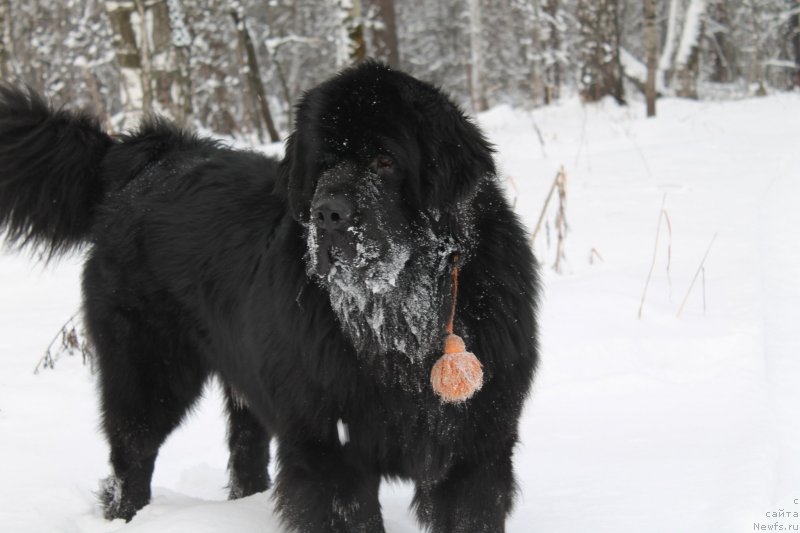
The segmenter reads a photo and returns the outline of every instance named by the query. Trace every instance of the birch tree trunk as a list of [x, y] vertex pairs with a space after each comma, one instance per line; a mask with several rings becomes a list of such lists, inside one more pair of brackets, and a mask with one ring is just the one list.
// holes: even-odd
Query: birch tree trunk
[[139, 115], [145, 110], [145, 101], [148, 102], [147, 109], [150, 105], [150, 92], [144, 79], [142, 71], [142, 59], [132, 21], [132, 17], [136, 7], [133, 0], [111, 0], [104, 2], [113, 34], [113, 45], [120, 71], [120, 93], [122, 107], [126, 116], [123, 124], [134, 116]]
[[[189, 55], [191, 36], [186, 26], [180, 0], [135, 0], [131, 1], [107, 1], [106, 5], [115, 35], [115, 48], [123, 76], [123, 103], [127, 110], [148, 113], [155, 111], [168, 114], [181, 125], [189, 124], [192, 112]], [[141, 88], [140, 92], [135, 89], [138, 84]]]
[[656, 86], [657, 64], [657, 50], [658, 44], [656, 26], [656, 18], [654, 0], [643, 0], [644, 4], [644, 36], [646, 53], [647, 73], [645, 88], [647, 118], [656, 116]]
[[680, 42], [676, 55], [675, 65], [677, 84], [676, 95], [680, 97], [697, 99], [697, 80], [699, 69], [699, 55], [700, 41], [703, 31], [706, 6], [706, 0], [691, 0], [687, 10]]
[[364, 38], [363, 22], [361, 0], [334, 0], [339, 19], [338, 29], [336, 41], [336, 62], [337, 68], [342, 68], [356, 64], [366, 59], [366, 49]]
[[670, 0], [669, 7], [666, 32], [663, 49], [659, 59], [658, 68], [659, 74], [662, 78], [662, 83], [665, 88], [671, 85], [672, 78], [673, 62], [678, 30], [678, 19], [680, 4], [680, 0]]
[[132, 17], [134, 31], [138, 28], [138, 35], [140, 66], [140, 76], [142, 88], [142, 109], [145, 114], [153, 113], [153, 85], [152, 56], [153, 43], [152, 38], [153, 20], [149, 15], [147, 6], [145, 0], [134, 0], [135, 9], [134, 14], [139, 16]]

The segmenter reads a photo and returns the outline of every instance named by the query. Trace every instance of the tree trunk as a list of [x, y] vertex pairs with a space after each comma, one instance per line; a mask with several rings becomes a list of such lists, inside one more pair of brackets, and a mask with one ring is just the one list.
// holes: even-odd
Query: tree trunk
[[17, 52], [15, 38], [14, 14], [11, 0], [0, 0], [0, 9], [6, 14], [0, 26], [0, 33], [4, 56], [4, 61], [2, 65], [5, 69], [6, 74], [3, 79], [10, 79], [6, 76], [16, 75], [19, 76], [21, 72], [20, 58]]
[[96, 116], [100, 117], [104, 124], [107, 132], [113, 133], [114, 127], [109, 113], [106, 104], [100, 94], [98, 86], [97, 80], [92, 72], [88, 67], [84, 67], [84, 74], [91, 97], [94, 108], [93, 111]]
[[480, 0], [469, 0], [470, 44], [469, 81], [471, 100], [474, 112], [478, 112], [485, 111], [488, 107], [484, 86], [484, 82], [485, 74], [483, 62], [482, 25]]
[[[543, 11], [548, 15], [548, 21], [547, 25], [549, 32], [549, 36], [547, 46], [553, 53], [554, 57], [558, 57], [561, 46], [561, 29], [558, 25], [558, 21], [560, 17], [560, 9], [559, 0], [545, 0], [543, 7]], [[548, 105], [560, 97], [561, 69], [561, 64], [560, 60], [550, 61], [545, 68], [545, 104]]]
[[175, 96], [174, 117], [178, 123], [184, 126], [190, 126], [193, 120], [193, 113], [191, 67], [191, 46], [193, 39], [191, 31], [187, 24], [181, 0], [167, 0], [167, 8], [171, 37], [170, 41], [174, 52], [173, 73], [171, 87]]
[[715, 23], [713, 25], [716, 29], [711, 36], [711, 42], [713, 46], [711, 52], [713, 64], [710, 77], [711, 81], [718, 83], [731, 83], [738, 75], [738, 70], [735, 65], [735, 51], [730, 38], [731, 22], [726, 2], [714, 2], [709, 7], [708, 17]]
[[794, 85], [800, 89], [800, 11], [800, 2], [795, 1], [794, 4], [795, 13], [790, 18], [789, 24], [790, 28], [795, 66]]
[[130, 116], [140, 114], [145, 108], [144, 100], [150, 96], [142, 75], [142, 59], [131, 19], [136, 6], [132, 0], [122, 0], [114, 2], [104, 2], [113, 34], [113, 45], [120, 70], [120, 78], [121, 102], [125, 114]]
[[335, 0], [336, 9], [339, 17], [339, 25], [336, 52], [336, 63], [338, 68], [343, 68], [347, 66], [357, 64], [366, 59], [366, 48], [364, 40], [363, 17], [362, 18], [361, 0]]
[[646, 53], [647, 71], [647, 76], [645, 88], [647, 118], [656, 116], [656, 85], [657, 63], [657, 50], [658, 44], [656, 26], [656, 20], [654, 0], [643, 0], [644, 4], [644, 36]]
[[374, 58], [379, 59], [393, 68], [399, 68], [399, 54], [396, 25], [396, 21], [394, 0], [369, 0], [370, 4], [375, 7], [375, 20], [378, 24], [372, 30], [371, 54]]
[[687, 10], [680, 43], [676, 55], [675, 63], [677, 83], [676, 95], [680, 97], [697, 99], [697, 80], [699, 69], [699, 59], [700, 41], [703, 33], [706, 4], [706, 0], [691, 0]]
[[581, 81], [581, 95], [584, 101], [594, 102], [611, 95], [620, 105], [625, 103], [622, 68], [620, 58], [620, 31], [618, 5], [617, 0], [580, 0], [577, 9], [578, 20], [580, 27]]
[[670, 0], [665, 39], [664, 44], [658, 65], [658, 70], [662, 78], [663, 87], [670, 87], [672, 80], [673, 63], [675, 51], [675, 43], [677, 38], [678, 15], [680, 4], [680, 0]]
[[7, 80], [10, 78], [10, 73], [9, 56], [6, 43], [10, 40], [6, 30], [9, 13], [8, 12], [8, 5], [5, 1], [0, 0], [0, 79]]
[[[241, 95], [244, 112], [242, 119], [242, 123], [234, 126], [237, 130], [241, 130], [244, 123], [252, 124], [254, 130], [257, 136], [258, 142], [263, 144], [266, 140], [258, 103], [255, 91], [250, 86], [249, 68], [247, 65], [247, 55], [244, 44], [237, 34], [237, 40], [236, 53], [237, 61], [236, 66], [243, 89], [239, 93]], [[226, 97], [218, 92], [220, 100]]]
[[763, 34], [764, 29], [761, 22], [762, 12], [758, 1], [750, 0], [748, 4], [750, 8], [751, 34], [751, 43], [753, 54], [749, 76], [749, 82], [759, 84], [755, 94], [758, 96], [766, 96], [766, 89], [764, 83], [764, 68], [762, 63], [764, 39]]
[[230, 14], [233, 19], [241, 43], [246, 53], [248, 69], [247, 76], [250, 90], [257, 100], [261, 113], [263, 119], [269, 134], [271, 142], [280, 142], [280, 137], [276, 129], [269, 109], [267, 100], [254, 47], [243, 16], [238, 13], [236, 9], [231, 9]]
[[529, 12], [520, 13], [521, 16], [529, 16], [531, 20], [529, 53], [522, 45], [523, 56], [528, 64], [529, 68], [528, 78], [531, 90], [530, 97], [533, 102], [543, 101], [547, 103], [547, 93], [545, 77], [544, 73], [545, 67], [544, 57], [545, 41], [543, 34], [543, 23], [540, 3], [538, 0], [534, 0], [529, 8]]
[[152, 39], [153, 34], [152, 29], [152, 20], [148, 20], [148, 7], [144, 0], [134, 0], [136, 14], [138, 14], [139, 32], [140, 72], [140, 76], [142, 88], [142, 109], [145, 114], [153, 113], [153, 87], [152, 50], [153, 46]]

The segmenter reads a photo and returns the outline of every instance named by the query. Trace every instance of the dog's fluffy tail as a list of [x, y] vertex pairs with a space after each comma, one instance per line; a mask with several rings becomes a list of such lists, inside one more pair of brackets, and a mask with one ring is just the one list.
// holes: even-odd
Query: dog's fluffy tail
[[7, 240], [22, 247], [27, 245], [42, 246], [52, 257], [79, 245], [87, 238], [96, 208], [103, 195], [103, 185], [100, 173], [100, 162], [114, 142], [103, 130], [96, 119], [84, 113], [55, 109], [34, 92], [0, 84], [0, 231], [5, 230]]

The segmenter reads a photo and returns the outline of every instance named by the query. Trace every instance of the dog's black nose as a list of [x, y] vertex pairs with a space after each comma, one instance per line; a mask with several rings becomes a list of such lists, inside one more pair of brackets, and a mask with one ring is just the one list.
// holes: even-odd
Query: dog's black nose
[[353, 204], [343, 195], [332, 195], [315, 202], [312, 208], [313, 219], [316, 226], [326, 231], [345, 230], [351, 225], [353, 217]]

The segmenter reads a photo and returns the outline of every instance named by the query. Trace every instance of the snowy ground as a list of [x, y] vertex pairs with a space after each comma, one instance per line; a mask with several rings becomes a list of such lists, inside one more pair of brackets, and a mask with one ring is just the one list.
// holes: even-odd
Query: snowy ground
[[[732, 102], [706, 103], [661, 100], [657, 120], [645, 120], [641, 105], [623, 109], [610, 104], [584, 108], [576, 100], [531, 113], [500, 107], [479, 117], [496, 147], [518, 211], [532, 228], [558, 166], [566, 168], [568, 233], [565, 272], [557, 276], [550, 268], [555, 255], [543, 232], [535, 247], [545, 267], [545, 297], [541, 317], [543, 363], [522, 423], [522, 441], [516, 454], [521, 497], [507, 529], [511, 532], [743, 532], [781, 525], [783, 530], [800, 530], [800, 435], [800, 241], [795, 233], [800, 226], [800, 93]], [[105, 444], [98, 430], [93, 377], [78, 358], [69, 358], [35, 376], [32, 371], [53, 335], [79, 305], [79, 257], [45, 268], [22, 256], [0, 255], [0, 532], [279, 532], [267, 493], [231, 503], [224, 500], [226, 454], [220, 396], [212, 386], [195, 414], [164, 446], [156, 468], [153, 503], [128, 524], [103, 521], [92, 494], [107, 471]], [[392, 484], [381, 491], [388, 533], [409, 533], [418, 530], [408, 511], [410, 487]], [[656, 260], [641, 319], [636, 317], [652, 255], [660, 205], [665, 194], [672, 238], [663, 225]], [[698, 279], [680, 318], [675, 316], [713, 235], [717, 235], [705, 264], [705, 283]], [[603, 260], [588, 261], [593, 247]]]

